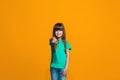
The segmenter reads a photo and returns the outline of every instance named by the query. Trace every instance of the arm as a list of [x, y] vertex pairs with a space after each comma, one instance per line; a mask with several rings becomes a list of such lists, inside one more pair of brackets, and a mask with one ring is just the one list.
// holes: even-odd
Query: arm
[[70, 58], [70, 52], [71, 51], [67, 50], [67, 54], [65, 55], [67, 55], [66, 64], [65, 68], [68, 69], [69, 62]]
[[67, 50], [66, 54], [67, 56], [66, 61], [66, 65], [62, 73], [64, 75], [68, 74], [67, 73], [69, 63], [70, 59], [70, 50]]

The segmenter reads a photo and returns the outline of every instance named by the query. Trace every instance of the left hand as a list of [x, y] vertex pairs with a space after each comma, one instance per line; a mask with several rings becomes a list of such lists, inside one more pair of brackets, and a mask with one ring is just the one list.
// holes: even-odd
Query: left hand
[[67, 73], [67, 68], [64, 68], [62, 72], [63, 75], [65, 76]]

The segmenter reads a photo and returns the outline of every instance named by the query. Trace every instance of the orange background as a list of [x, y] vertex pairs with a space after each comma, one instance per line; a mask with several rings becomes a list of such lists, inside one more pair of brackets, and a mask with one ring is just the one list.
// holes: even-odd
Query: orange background
[[65, 26], [67, 36], [67, 40], [71, 43], [72, 49], [70, 53], [70, 61], [68, 73], [67, 80], [120, 80], [120, 23], [120, 0], [1, 0], [0, 3], [0, 80], [50, 80], [49, 66], [51, 57], [51, 55], [49, 43], [49, 39], [52, 35], [52, 31], [53, 25], [57, 22], [63, 22]]

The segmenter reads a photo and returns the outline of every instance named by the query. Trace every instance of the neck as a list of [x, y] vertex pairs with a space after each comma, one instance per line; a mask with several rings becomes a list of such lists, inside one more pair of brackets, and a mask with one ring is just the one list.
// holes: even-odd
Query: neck
[[61, 40], [61, 36], [60, 38], [57, 39]]

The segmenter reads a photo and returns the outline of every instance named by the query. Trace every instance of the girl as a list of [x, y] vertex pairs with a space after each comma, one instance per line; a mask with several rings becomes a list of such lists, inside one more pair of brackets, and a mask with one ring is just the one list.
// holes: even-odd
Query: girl
[[61, 23], [56, 23], [53, 28], [53, 35], [51, 39], [50, 37], [50, 41], [49, 39], [51, 48], [52, 55], [50, 67], [51, 79], [52, 80], [66, 80], [66, 76], [68, 68], [69, 60], [69, 53], [70, 53], [69, 51], [71, 50], [71, 46], [69, 42], [66, 40], [65, 29], [63, 24]]

